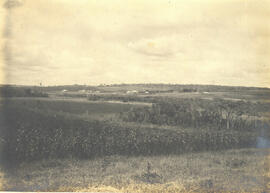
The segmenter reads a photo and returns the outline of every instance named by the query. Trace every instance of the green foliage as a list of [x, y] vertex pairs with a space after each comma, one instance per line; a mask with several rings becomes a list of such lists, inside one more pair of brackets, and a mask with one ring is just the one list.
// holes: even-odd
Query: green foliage
[[244, 133], [220, 131], [204, 131], [198, 132], [195, 130], [173, 130], [163, 129], [156, 127], [149, 128], [141, 125], [134, 126], [122, 125], [110, 122], [93, 121], [85, 121], [78, 119], [72, 119], [54, 114], [39, 113], [36, 111], [22, 107], [5, 106], [4, 119], [5, 123], [3, 128], [1, 128], [1, 135], [4, 140], [3, 149], [0, 157], [9, 163], [16, 163], [22, 161], [29, 161], [47, 158], [62, 158], [66, 157], [89, 158], [100, 156], [119, 154], [126, 155], [148, 155], [171, 154], [179, 154], [185, 152], [223, 149], [237, 147], [246, 147], [253, 146], [256, 142], [256, 136], [252, 133], [246, 132]]
[[214, 100], [192, 99], [182, 99], [180, 100], [167, 100], [159, 101], [153, 104], [152, 107], [143, 107], [133, 108], [128, 112], [124, 114], [121, 114], [121, 118], [125, 121], [136, 122], [143, 122], [161, 125], [168, 125], [188, 127], [199, 128], [230, 129], [245, 131], [255, 130], [259, 127], [265, 123], [259, 121], [255, 121], [249, 117], [252, 116], [258, 116], [259, 112], [256, 112], [256, 105], [249, 102], [239, 101], [230, 101], [218, 99]]

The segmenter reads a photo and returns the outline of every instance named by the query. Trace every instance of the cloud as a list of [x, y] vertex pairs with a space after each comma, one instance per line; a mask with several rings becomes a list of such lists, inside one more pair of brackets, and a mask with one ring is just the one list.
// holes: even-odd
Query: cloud
[[23, 5], [23, 1], [21, 0], [6, 0], [4, 4], [3, 5], [4, 8], [9, 9], [18, 7]]
[[151, 56], [162, 57], [166, 57], [166, 58], [174, 56], [176, 54], [181, 51], [181, 47], [179, 46], [181, 43], [182, 42], [177, 42], [177, 38], [174, 36], [162, 36], [164, 37], [159, 37], [148, 39], [144, 38], [133, 42], [129, 42], [127, 46], [136, 52], [144, 55]]
[[[144, 82], [200, 83], [204, 84], [215, 83], [231, 85], [266, 85], [270, 80], [266, 78], [270, 71], [268, 67], [269, 56], [268, 51], [270, 38], [268, 21], [266, 3], [257, 3], [253, 1], [203, 1], [193, 0], [187, 1], [167, 0], [145, 1], [141, 0], [135, 1], [125, 1], [121, 0], [111, 1], [102, 0], [98, 1], [89, 1], [85, 0], [77, 1], [55, 0], [24, 0], [24, 5], [20, 8], [13, 9], [10, 18], [12, 22], [11, 28], [12, 34], [8, 39], [8, 44], [4, 51], [10, 82], [22, 84], [35, 84], [41, 80], [45, 80], [44, 84], [63, 84], [84, 83], [97, 84], [101, 83]], [[258, 81], [259, 77], [264, 77], [263, 81]]]

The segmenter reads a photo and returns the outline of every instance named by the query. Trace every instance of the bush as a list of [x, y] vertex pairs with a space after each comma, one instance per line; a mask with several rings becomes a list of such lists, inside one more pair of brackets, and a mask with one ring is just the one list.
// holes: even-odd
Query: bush
[[253, 131], [265, 124], [263, 121], [251, 119], [250, 116], [259, 114], [255, 110], [254, 105], [242, 101], [238, 102], [234, 102], [222, 100], [216, 100], [212, 101], [199, 99], [183, 99], [176, 101], [172, 100], [164, 101], [159, 101], [153, 104], [152, 107], [143, 107], [133, 108], [128, 112], [126, 114], [122, 114], [121, 118], [125, 121], [134, 122], [144, 122], [161, 125], [168, 125], [188, 127], [197, 128], [203, 128], [226, 129], [230, 130], [230, 129], [242, 131]]

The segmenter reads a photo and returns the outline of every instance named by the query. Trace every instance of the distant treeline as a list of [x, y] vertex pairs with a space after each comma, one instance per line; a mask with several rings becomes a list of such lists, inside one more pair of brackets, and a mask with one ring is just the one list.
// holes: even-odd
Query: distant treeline
[[0, 87], [0, 96], [3, 97], [48, 97], [48, 94], [43, 92], [40, 88], [38, 89], [31, 88], [25, 87], [18, 87], [5, 85]]
[[[210, 85], [204, 85], [182, 84], [116, 84], [108, 85], [102, 84], [98, 86], [83, 85], [79, 85], [75, 84], [74, 85], [70, 85], [48, 86], [43, 86], [42, 88], [44, 92], [49, 92], [66, 90], [71, 91], [88, 90], [106, 92], [110, 92], [115, 91], [124, 92], [130, 90], [146, 91], [144, 90], [153, 91], [169, 91], [171, 90], [181, 92], [196, 92], [194, 91], [201, 92], [232, 92], [255, 91], [268, 91], [269, 93], [270, 89], [268, 88], [258, 87], [254, 87], [232, 86]], [[35, 86], [31, 86], [31, 88], [39, 88], [41, 87]]]
[[259, 87], [253, 87], [235, 86], [231, 86], [213, 85], [185, 84], [149, 84], [145, 83], [147, 84], [122, 84], [102, 85], [98, 86], [107, 88], [111, 87], [116, 88], [124, 88], [129, 89], [136, 88], [140, 89], [141, 88], [152, 89], [163, 90], [165, 89], [179, 91], [187, 90], [211, 92], [222, 92], [229, 91], [227, 92], [234, 91], [239, 91], [258, 90], [266, 90], [270, 91], [270, 89], [269, 88]]

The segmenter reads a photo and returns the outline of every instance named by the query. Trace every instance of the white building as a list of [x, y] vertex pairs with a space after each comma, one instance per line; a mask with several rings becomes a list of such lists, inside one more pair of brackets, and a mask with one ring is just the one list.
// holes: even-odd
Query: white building
[[130, 90], [132, 91], [128, 91], [125, 93], [130, 94], [137, 94], [139, 92], [136, 90]]

